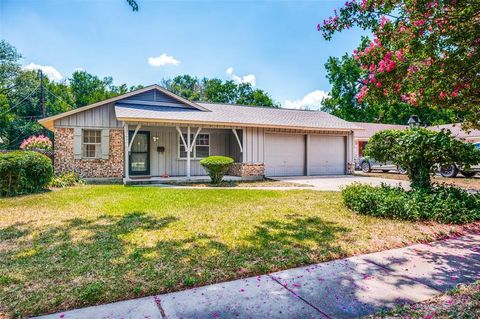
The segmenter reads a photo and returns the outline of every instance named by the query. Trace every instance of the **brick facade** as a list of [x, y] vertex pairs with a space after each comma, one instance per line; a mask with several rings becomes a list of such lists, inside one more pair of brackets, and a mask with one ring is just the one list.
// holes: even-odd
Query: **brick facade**
[[74, 159], [74, 128], [55, 128], [54, 139], [54, 165], [55, 173], [65, 173], [74, 171], [84, 178], [119, 178], [123, 176], [124, 167], [123, 142], [123, 131], [116, 129], [109, 129], [109, 159]]
[[234, 163], [230, 168], [227, 174], [230, 175], [234, 176], [238, 176], [247, 179], [260, 179], [264, 177], [265, 173], [265, 168], [264, 163]]

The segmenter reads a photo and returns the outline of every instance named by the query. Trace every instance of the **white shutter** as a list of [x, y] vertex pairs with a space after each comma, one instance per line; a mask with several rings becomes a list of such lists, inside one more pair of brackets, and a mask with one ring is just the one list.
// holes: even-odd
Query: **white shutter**
[[82, 128], [78, 127], [75, 127], [74, 130], [74, 141], [73, 145], [74, 159], [81, 159], [82, 157]]
[[102, 154], [101, 158], [104, 159], [108, 159], [109, 157], [109, 129], [102, 129], [101, 134], [101, 144]]

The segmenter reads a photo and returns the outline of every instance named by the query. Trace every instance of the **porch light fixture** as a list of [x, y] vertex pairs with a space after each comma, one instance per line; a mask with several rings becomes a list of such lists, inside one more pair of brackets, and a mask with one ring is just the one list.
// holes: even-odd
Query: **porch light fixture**
[[152, 136], [153, 141], [155, 142], [159, 140], [159, 137], [157, 136]]

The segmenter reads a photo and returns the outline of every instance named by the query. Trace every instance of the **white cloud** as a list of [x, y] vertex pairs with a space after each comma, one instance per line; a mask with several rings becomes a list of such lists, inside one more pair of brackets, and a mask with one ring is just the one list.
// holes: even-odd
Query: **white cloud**
[[148, 59], [148, 63], [153, 66], [158, 67], [169, 65], [177, 65], [181, 63], [181, 62], [172, 56], [170, 56], [164, 53], [157, 57], [149, 57]]
[[241, 83], [249, 83], [253, 86], [257, 85], [256, 84], [256, 76], [252, 74], [246, 75], [242, 77], [234, 74], [234, 70], [233, 67], [229, 67], [226, 71], [227, 76], [235, 82], [240, 84]]
[[284, 106], [287, 108], [298, 109], [320, 109], [323, 99], [329, 96], [327, 92], [322, 90], [316, 90], [309, 93], [299, 100], [285, 100]]
[[24, 69], [29, 70], [42, 70], [43, 73], [51, 80], [56, 81], [60, 81], [63, 77], [61, 73], [52, 66], [40, 65], [33, 63], [31, 63], [24, 67]]

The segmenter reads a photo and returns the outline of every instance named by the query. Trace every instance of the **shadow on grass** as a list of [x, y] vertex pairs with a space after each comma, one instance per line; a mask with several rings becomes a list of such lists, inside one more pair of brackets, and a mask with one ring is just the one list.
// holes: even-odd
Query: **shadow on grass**
[[[318, 218], [308, 218], [298, 215], [290, 215], [286, 219], [266, 221], [258, 225], [253, 234], [239, 240], [239, 244], [226, 244], [215, 236], [192, 232], [181, 239], [168, 238], [168, 227], [178, 221], [177, 217], [171, 216], [156, 218], [143, 212], [132, 212], [119, 216], [104, 215], [94, 220], [77, 218], [71, 219], [64, 225], [47, 228], [40, 232], [32, 233], [28, 225], [17, 224], [0, 230], [0, 235], [9, 248], [0, 251], [0, 277], [0, 288], [6, 292], [0, 299], [9, 313], [23, 316], [54, 312], [64, 309], [170, 291], [247, 276], [304, 264], [311, 262], [311, 245], [319, 246], [324, 253], [332, 252], [341, 253], [335, 239], [350, 230]], [[166, 239], [159, 240], [157, 235], [152, 242], [149, 232], [164, 233], [161, 237]], [[18, 287], [12, 290], [14, 281]], [[135, 242], [129, 242], [131, 236]], [[18, 288], [21, 283], [25, 288]]]
[[[66, 224], [45, 229], [40, 232], [31, 230], [29, 224], [17, 224], [1, 229], [0, 234], [4, 245], [0, 252], [0, 303], [4, 312], [11, 316], [27, 316], [54, 312], [73, 308], [177, 290], [309, 264], [317, 261], [343, 257], [346, 253], [339, 245], [350, 230], [318, 217], [307, 217], [293, 213], [283, 218], [265, 221], [257, 225], [252, 233], [233, 242], [222, 241], [216, 236], [191, 231], [180, 239], [170, 234], [179, 218], [172, 216], [158, 218], [140, 211], [134, 211], [120, 216], [105, 215], [92, 220], [78, 218], [70, 219]], [[368, 312], [377, 306], [378, 302], [388, 303], [390, 295], [380, 296], [371, 300], [364, 300], [365, 288], [358, 283], [358, 273], [378, 271], [379, 267], [373, 264], [369, 265], [370, 269], [356, 269], [353, 264], [347, 267], [350, 271], [340, 271], [330, 274], [337, 281], [332, 281], [331, 289], [342, 287], [354, 298], [362, 299]], [[455, 258], [444, 253], [428, 251], [422, 256], [435, 263], [438, 271], [432, 278], [433, 282], [451, 280], [453, 269], [470, 269], [472, 273], [480, 270], [480, 256], [467, 255]], [[405, 290], [417, 283], [402, 277], [392, 284], [396, 287]], [[318, 284], [310, 288], [316, 293], [324, 292], [325, 286]], [[408, 259], [400, 257], [393, 262], [397, 265], [408, 264]]]

